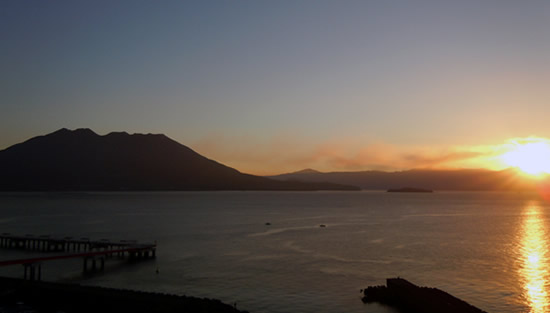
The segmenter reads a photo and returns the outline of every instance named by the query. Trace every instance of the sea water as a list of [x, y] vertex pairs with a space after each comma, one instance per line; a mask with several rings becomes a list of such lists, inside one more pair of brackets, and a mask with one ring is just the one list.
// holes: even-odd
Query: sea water
[[[83, 193], [0, 193], [0, 232], [95, 239], [157, 241], [157, 259], [129, 265], [117, 260], [108, 260], [106, 271], [94, 276], [81, 276], [82, 261], [77, 259], [42, 263], [42, 275], [44, 280], [215, 298], [253, 313], [312, 312], [388, 313], [394, 310], [380, 305], [362, 303], [360, 289], [373, 285], [385, 284], [385, 278], [400, 276], [416, 284], [437, 287], [489, 312], [546, 312], [550, 310], [550, 253], [548, 249], [550, 226], [550, 205], [536, 194], [483, 192], [393, 193], [360, 191], [356, 192], [169, 192]], [[0, 250], [0, 259], [41, 256], [37, 252]], [[22, 277], [23, 269], [21, 265], [0, 268], [0, 275]]]

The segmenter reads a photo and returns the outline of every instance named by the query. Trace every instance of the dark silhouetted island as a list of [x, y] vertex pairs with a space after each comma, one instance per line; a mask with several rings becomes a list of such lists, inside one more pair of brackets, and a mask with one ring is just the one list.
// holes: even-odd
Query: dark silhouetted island
[[431, 193], [434, 191], [430, 189], [417, 188], [407, 187], [402, 187], [404, 188], [392, 189], [388, 189], [387, 192], [395, 192], [414, 193]]
[[66, 129], [61, 129], [53, 133], [43, 136], [38, 136], [0, 151], [0, 191], [103, 191], [208, 190], [356, 190], [360, 188], [334, 183], [306, 182], [287, 182], [246, 174], [207, 158], [162, 134], [130, 134], [123, 132], [114, 132], [101, 136], [89, 129], [78, 129], [73, 131]]
[[377, 302], [397, 308], [399, 311], [408, 313], [486, 313], [486, 312], [471, 305], [464, 301], [436, 288], [422, 287], [417, 286], [402, 278], [389, 278], [386, 282], [387, 286], [370, 286], [364, 290], [364, 296], [362, 299], [364, 303]]

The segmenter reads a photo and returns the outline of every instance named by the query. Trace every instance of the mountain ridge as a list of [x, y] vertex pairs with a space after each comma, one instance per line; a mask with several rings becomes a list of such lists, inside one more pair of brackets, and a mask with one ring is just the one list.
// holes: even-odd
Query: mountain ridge
[[418, 169], [390, 172], [372, 170], [349, 172], [326, 172], [310, 171], [306, 168], [306, 172], [302, 171], [269, 176], [266, 177], [283, 181], [321, 182], [328, 182], [342, 184], [350, 184], [368, 190], [383, 190], [400, 188], [408, 186], [418, 188], [437, 190], [487, 191], [508, 190], [535, 190], [536, 182], [521, 175], [513, 169], [506, 169], [499, 171], [495, 171], [484, 169], [450, 169], [444, 170]]
[[73, 130], [62, 128], [52, 133], [34, 137], [0, 151], [0, 191], [46, 191], [131, 190], [357, 190], [355, 187], [336, 184], [290, 182], [283, 182], [244, 173], [203, 156], [186, 146], [162, 134], [129, 134], [125, 132], [112, 132], [105, 135], [99, 135], [90, 129], [84, 128]]

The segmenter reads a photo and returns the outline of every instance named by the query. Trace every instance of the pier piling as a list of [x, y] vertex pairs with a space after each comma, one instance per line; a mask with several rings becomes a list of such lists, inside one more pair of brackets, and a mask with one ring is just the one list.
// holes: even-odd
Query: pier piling
[[142, 244], [138, 243], [134, 240], [122, 240], [118, 242], [114, 242], [107, 239], [102, 239], [99, 241], [93, 241], [88, 238], [73, 239], [73, 237], [53, 238], [48, 235], [36, 236], [29, 234], [22, 236], [18, 236], [7, 233], [0, 234], [0, 248], [7, 249], [20, 249], [43, 252], [43, 253], [58, 252], [69, 252], [69, 254], [58, 255], [58, 254], [44, 257], [15, 260], [0, 261], [0, 266], [5, 266], [18, 264], [22, 264], [24, 268], [23, 279], [36, 280], [41, 280], [41, 262], [64, 259], [75, 258], [83, 258], [83, 273], [87, 273], [91, 271], [103, 271], [105, 268], [105, 261], [116, 256], [121, 259], [127, 256], [129, 261], [133, 262], [139, 260], [143, 260], [156, 257], [156, 242], [153, 244]]

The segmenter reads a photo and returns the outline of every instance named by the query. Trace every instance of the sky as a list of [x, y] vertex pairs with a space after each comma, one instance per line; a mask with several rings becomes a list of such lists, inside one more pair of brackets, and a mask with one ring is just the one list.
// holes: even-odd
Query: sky
[[102, 135], [116, 130], [132, 133], [162, 133], [210, 158], [249, 173], [266, 175], [312, 168], [324, 171], [427, 168], [504, 168], [497, 157], [514, 141], [550, 137], [550, 1], [139, 1], [43, 1], [9, 0], [0, 2], [0, 149], [61, 128], [90, 128]]

